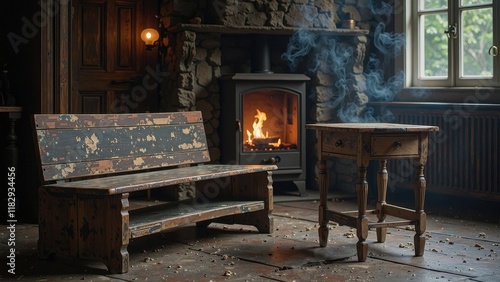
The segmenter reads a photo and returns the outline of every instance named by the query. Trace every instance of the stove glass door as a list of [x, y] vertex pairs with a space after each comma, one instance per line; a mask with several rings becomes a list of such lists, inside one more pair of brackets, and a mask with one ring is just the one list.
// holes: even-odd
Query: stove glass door
[[295, 151], [299, 150], [299, 103], [298, 105], [299, 97], [297, 94], [279, 89], [274, 89], [261, 89], [249, 92], [243, 94], [242, 101], [242, 136], [243, 144], [242, 148], [243, 152]]

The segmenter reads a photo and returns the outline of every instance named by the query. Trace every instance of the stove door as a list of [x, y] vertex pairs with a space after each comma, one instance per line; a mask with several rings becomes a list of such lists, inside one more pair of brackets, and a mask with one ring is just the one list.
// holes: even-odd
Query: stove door
[[242, 128], [241, 132], [242, 148], [242, 152], [258, 152], [256, 153], [271, 151], [299, 151], [299, 140], [299, 96], [295, 93], [277, 89], [269, 88], [248, 92], [242, 94]]

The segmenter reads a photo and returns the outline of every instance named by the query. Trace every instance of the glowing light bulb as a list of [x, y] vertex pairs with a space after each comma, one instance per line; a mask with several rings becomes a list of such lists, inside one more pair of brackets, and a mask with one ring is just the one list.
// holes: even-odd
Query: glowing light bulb
[[146, 46], [153, 46], [155, 43], [159, 38], [159, 34], [157, 30], [151, 28], [147, 28], [141, 32], [141, 38], [145, 43]]

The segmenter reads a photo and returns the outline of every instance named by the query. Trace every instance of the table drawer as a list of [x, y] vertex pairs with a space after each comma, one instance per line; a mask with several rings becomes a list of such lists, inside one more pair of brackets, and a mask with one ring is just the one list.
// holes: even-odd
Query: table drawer
[[419, 135], [404, 135], [394, 135], [372, 136], [371, 139], [371, 147], [372, 145], [371, 154], [372, 157], [382, 157], [386, 156], [390, 157], [399, 156], [403, 156], [407, 157], [412, 156], [419, 156]]
[[329, 154], [337, 154], [342, 155], [355, 156], [356, 154], [358, 142], [358, 134], [339, 132], [322, 132], [322, 153]]

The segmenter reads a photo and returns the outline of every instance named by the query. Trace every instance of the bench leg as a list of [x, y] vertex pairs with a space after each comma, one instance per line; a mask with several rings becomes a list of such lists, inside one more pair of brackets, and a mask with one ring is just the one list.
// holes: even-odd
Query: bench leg
[[272, 233], [274, 229], [273, 223], [274, 223], [272, 215], [273, 207], [273, 185], [272, 172], [268, 171], [256, 173], [253, 174], [239, 175], [232, 177], [231, 190], [233, 195], [232, 197], [236, 200], [263, 200], [265, 206], [264, 210], [249, 213], [235, 216], [235, 224], [245, 224], [254, 226], [262, 233]]
[[39, 233], [38, 244], [38, 256], [42, 259], [52, 259], [56, 253], [61, 253], [77, 257], [78, 248], [76, 210], [75, 199], [75, 195], [56, 193], [50, 193], [45, 187], [40, 187], [38, 197], [39, 201], [38, 222]]
[[[237, 175], [229, 177], [207, 181], [200, 181], [196, 183], [197, 187], [196, 195], [204, 201], [264, 201], [264, 210], [246, 211], [245, 213], [228, 216], [197, 222], [197, 226], [201, 227], [205, 227], [214, 222], [229, 224], [238, 224], [255, 226], [260, 233], [272, 233], [274, 229], [272, 213], [273, 209], [273, 186], [272, 173], [266, 171], [262, 172]], [[210, 186], [210, 189], [205, 188]]]
[[79, 222], [78, 226], [79, 246], [79, 255], [81, 258], [97, 260], [104, 262], [111, 273], [124, 273], [129, 271], [129, 255], [127, 249], [130, 237], [129, 224], [129, 208], [128, 193], [119, 195], [101, 196], [96, 196], [80, 197], [78, 201], [78, 206]]
[[72, 194], [52, 193], [41, 187], [39, 195], [39, 227], [38, 256], [43, 259], [52, 258], [57, 252], [80, 258], [102, 261], [108, 268], [109, 272], [120, 273], [128, 272], [129, 267], [129, 255], [127, 251], [130, 235], [129, 229], [128, 194], [105, 196], [79, 196]]

